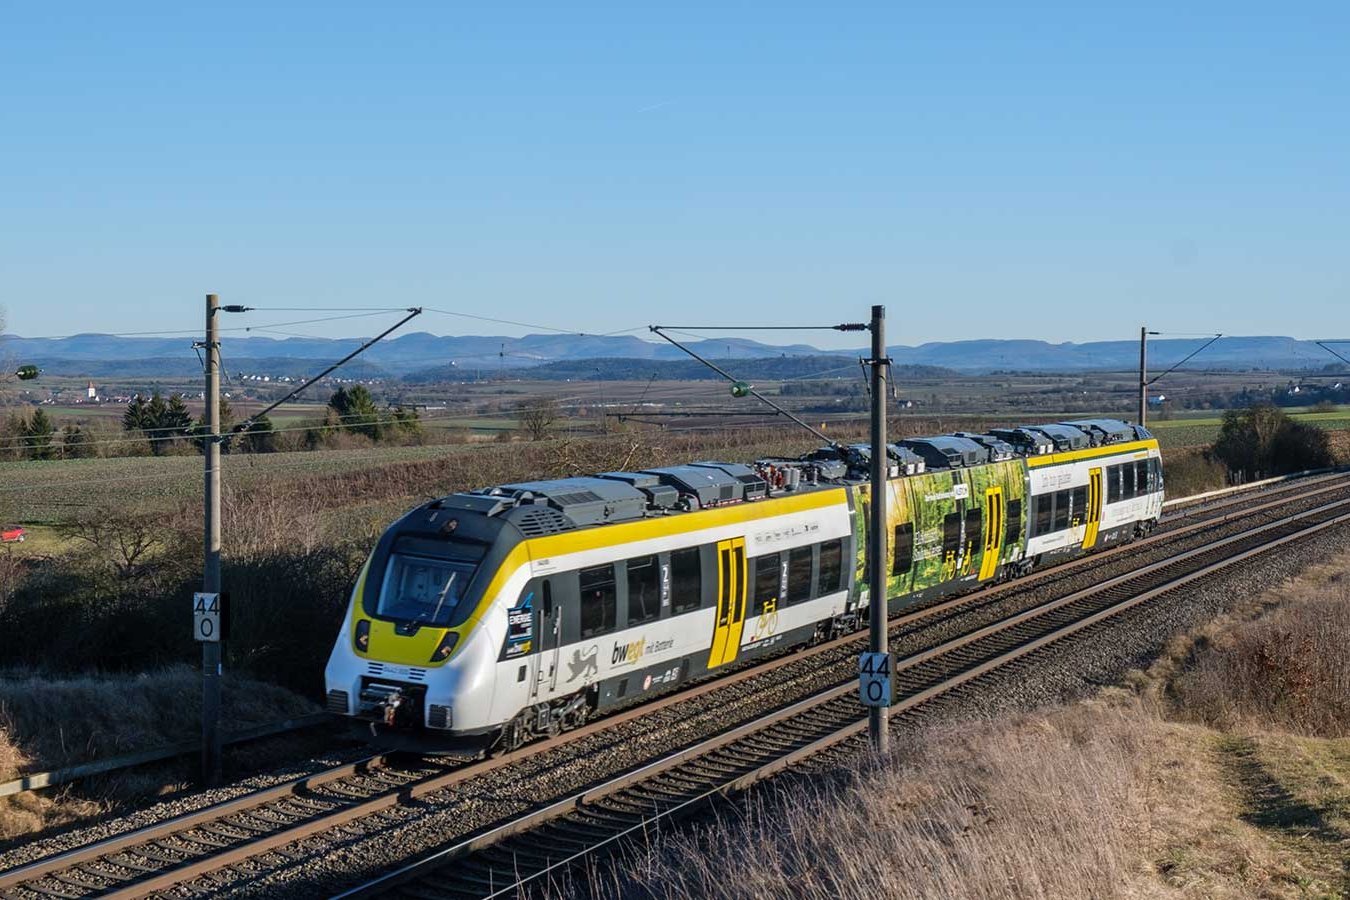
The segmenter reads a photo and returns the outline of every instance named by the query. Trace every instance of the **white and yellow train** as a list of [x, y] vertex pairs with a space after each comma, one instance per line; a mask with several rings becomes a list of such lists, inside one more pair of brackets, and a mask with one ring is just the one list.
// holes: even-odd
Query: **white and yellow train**
[[[641, 471], [507, 485], [448, 496], [415, 508], [388, 528], [362, 569], [326, 671], [328, 710], [357, 721], [383, 744], [421, 749], [509, 747], [576, 726], [597, 712], [632, 703], [739, 662], [859, 627], [867, 604], [863, 562], [870, 497], [868, 445], [826, 447], [797, 460], [769, 459], [750, 465], [708, 462]], [[890, 445], [888, 597], [892, 612], [920, 598], [969, 589], [1148, 532], [1162, 513], [1163, 483], [1158, 443], [1140, 426], [1103, 419], [909, 440]]]

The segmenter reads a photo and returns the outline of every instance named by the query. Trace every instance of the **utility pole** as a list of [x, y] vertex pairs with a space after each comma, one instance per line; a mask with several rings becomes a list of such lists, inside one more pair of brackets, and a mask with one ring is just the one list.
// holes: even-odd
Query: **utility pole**
[[[207, 294], [206, 300], [205, 370], [206, 380], [205, 398], [207, 431], [204, 450], [205, 465], [204, 482], [205, 498], [203, 595], [214, 598], [218, 610], [221, 587], [220, 555], [221, 551], [220, 413], [220, 392], [219, 299], [217, 294]], [[202, 663], [203, 677], [201, 762], [203, 782], [211, 786], [219, 782], [222, 770], [220, 733], [218, 727], [223, 677], [221, 644], [217, 627], [216, 640], [202, 640]]]
[[[886, 411], [886, 383], [890, 361], [886, 355], [885, 330], [885, 306], [874, 304], [869, 328], [872, 336], [871, 363], [871, 489], [869, 535], [867, 562], [869, 589], [869, 653], [887, 656], [887, 681], [889, 686], [888, 618], [886, 565], [888, 541], [887, 499], [889, 466]], [[869, 735], [873, 751], [884, 754], [888, 748], [888, 708], [884, 705], [871, 705], [869, 709]]]
[[1138, 425], [1146, 426], [1147, 389], [1146, 370], [1146, 343], [1148, 332], [1146, 326], [1141, 326], [1140, 333], [1139, 393], [1138, 406]]

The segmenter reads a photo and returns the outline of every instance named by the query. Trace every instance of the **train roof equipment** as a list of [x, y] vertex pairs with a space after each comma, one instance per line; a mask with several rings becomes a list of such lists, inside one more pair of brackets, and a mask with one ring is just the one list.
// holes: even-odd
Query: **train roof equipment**
[[[616, 471], [590, 476], [520, 482], [453, 494], [432, 502], [425, 509], [467, 513], [488, 528], [487, 519], [511, 524], [528, 536], [754, 501], [781, 493], [868, 480], [873, 447], [866, 443], [824, 446], [796, 458], [763, 458], [752, 464], [706, 461], [634, 471]], [[1114, 419], [1100, 418], [966, 433], [910, 438], [886, 445], [891, 477], [916, 475], [931, 470], [951, 470], [1013, 459], [1152, 438], [1146, 428]]]
[[1053, 442], [1056, 452], [1063, 452], [1088, 448], [1092, 442], [1087, 432], [1077, 426], [1060, 424], [1048, 424], [1036, 426], [1027, 426], [1028, 429], [1038, 431], [1046, 435]]
[[1002, 461], [1011, 459], [1018, 454], [1013, 445], [991, 434], [979, 434], [960, 432], [956, 432], [954, 436], [971, 440], [990, 450], [990, 461]]
[[1054, 442], [1045, 434], [1033, 428], [1025, 427], [1019, 427], [1008, 429], [991, 429], [990, 435], [1009, 444], [1021, 455], [1030, 456], [1048, 454], [1054, 452]]
[[990, 449], [969, 438], [952, 435], [907, 439], [899, 442], [900, 446], [907, 448], [923, 458], [929, 469], [945, 469], [969, 467], [989, 462], [991, 457]]

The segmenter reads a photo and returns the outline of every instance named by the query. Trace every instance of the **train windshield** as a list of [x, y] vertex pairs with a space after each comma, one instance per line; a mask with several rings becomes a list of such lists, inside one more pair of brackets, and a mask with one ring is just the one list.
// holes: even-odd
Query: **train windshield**
[[376, 614], [382, 618], [442, 627], [450, 624], [456, 610], [466, 593], [483, 555], [481, 548], [449, 545], [434, 555], [424, 552], [424, 547], [409, 547], [401, 540], [390, 555], [385, 580], [380, 593]]

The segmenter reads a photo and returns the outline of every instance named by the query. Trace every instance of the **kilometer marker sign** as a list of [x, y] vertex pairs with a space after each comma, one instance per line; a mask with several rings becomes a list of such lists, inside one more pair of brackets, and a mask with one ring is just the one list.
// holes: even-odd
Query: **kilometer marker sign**
[[860, 702], [866, 707], [889, 707], [892, 702], [892, 675], [893, 665], [891, 653], [863, 652], [859, 658], [859, 674]]

